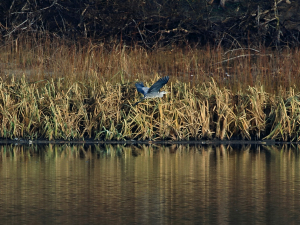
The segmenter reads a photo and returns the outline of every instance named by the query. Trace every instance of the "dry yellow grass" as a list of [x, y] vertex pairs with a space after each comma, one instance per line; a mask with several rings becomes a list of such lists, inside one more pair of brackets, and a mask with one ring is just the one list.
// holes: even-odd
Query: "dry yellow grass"
[[[81, 139], [126, 140], [130, 139], [149, 140], [167, 139], [174, 140], [221, 139], [272, 139], [288, 141], [299, 141], [299, 95], [298, 91], [300, 55], [298, 50], [287, 49], [279, 53], [263, 50], [255, 55], [248, 54], [252, 49], [241, 49], [229, 51], [207, 47], [206, 49], [195, 49], [191, 47], [166, 49], [147, 51], [137, 46], [133, 47], [116, 45], [109, 48], [103, 44], [88, 44], [84, 46], [59, 40], [20, 38], [2, 46], [0, 56], [0, 72], [2, 76], [0, 83], [0, 138], [21, 137], [35, 139], [39, 138], [72, 140]], [[171, 78], [165, 88], [171, 93], [162, 99], [148, 100], [135, 107], [131, 105], [139, 99], [139, 95], [135, 89], [134, 84], [137, 80], [144, 80], [148, 86], [161, 75], [169, 74]]]
[[172, 80], [165, 88], [172, 93], [161, 99], [147, 100], [135, 107], [131, 105], [138, 100], [139, 96], [132, 83], [116, 84], [101, 81], [89, 83], [75, 82], [71, 85], [66, 85], [63, 80], [54, 80], [37, 83], [28, 83], [24, 77], [17, 81], [13, 79], [9, 83], [0, 81], [0, 123], [1, 129], [0, 134], [1, 138], [12, 138], [19, 137], [35, 139], [39, 138], [71, 140], [89, 138], [107, 140], [123, 140], [130, 139], [149, 140], [168, 139], [172, 140], [211, 139], [216, 138], [222, 140], [234, 138], [247, 139], [261, 139], [265, 138], [288, 141], [299, 141], [299, 117], [300, 105], [299, 94], [295, 94], [294, 89], [284, 92], [278, 95], [266, 93], [262, 87], [250, 87], [246, 90], [235, 93], [225, 88], [219, 88], [213, 80], [205, 84], [192, 87], [184, 83]]

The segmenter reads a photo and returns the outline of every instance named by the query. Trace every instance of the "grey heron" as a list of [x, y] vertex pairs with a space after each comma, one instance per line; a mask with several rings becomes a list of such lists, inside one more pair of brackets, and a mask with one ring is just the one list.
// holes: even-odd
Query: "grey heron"
[[142, 100], [137, 102], [132, 106], [134, 106], [148, 98], [154, 98], [158, 97], [160, 98], [164, 96], [164, 94], [167, 94], [167, 92], [163, 91], [159, 92], [160, 89], [168, 82], [169, 78], [169, 76], [164, 76], [166, 77], [161, 78], [150, 87], [145, 87], [143, 83], [141, 82], [136, 83], [135, 85], [137, 89], [137, 91], [143, 94], [145, 96], [140, 99]]

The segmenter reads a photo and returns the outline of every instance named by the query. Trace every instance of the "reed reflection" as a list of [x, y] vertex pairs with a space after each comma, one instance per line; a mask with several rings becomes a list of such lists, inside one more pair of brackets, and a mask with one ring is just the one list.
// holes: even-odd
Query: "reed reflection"
[[0, 220], [8, 222], [12, 215], [25, 221], [42, 221], [46, 223], [71, 223], [75, 221], [82, 223], [96, 224], [100, 221], [104, 223], [151, 223], [190, 222], [227, 224], [236, 223], [262, 223], [267, 224], [285, 222], [300, 222], [298, 214], [300, 207], [300, 175], [298, 146], [283, 145], [279, 146], [229, 145], [208, 146], [194, 145], [170, 145], [166, 146], [152, 145], [129, 146], [125, 145], [80, 145], [12, 146], [0, 146], [0, 212]]

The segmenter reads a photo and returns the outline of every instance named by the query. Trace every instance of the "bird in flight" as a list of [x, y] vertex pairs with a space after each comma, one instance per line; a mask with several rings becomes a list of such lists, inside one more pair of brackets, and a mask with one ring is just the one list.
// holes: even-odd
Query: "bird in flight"
[[166, 77], [161, 78], [150, 87], [145, 87], [143, 83], [141, 82], [136, 83], [135, 85], [137, 89], [137, 91], [143, 94], [145, 96], [140, 99], [142, 100], [137, 102], [132, 106], [134, 106], [148, 98], [154, 98], [158, 97], [160, 98], [164, 96], [164, 94], [166, 94], [168, 93], [164, 91], [160, 92], [159, 91], [168, 81], [169, 80], [169, 76], [164, 76]]

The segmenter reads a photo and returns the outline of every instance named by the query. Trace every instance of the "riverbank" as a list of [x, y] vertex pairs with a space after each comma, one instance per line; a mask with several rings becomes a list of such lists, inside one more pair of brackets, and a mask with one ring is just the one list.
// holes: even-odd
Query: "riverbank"
[[[26, 38], [10, 42], [0, 48], [0, 72], [2, 76], [0, 83], [0, 138], [14, 140], [15, 138], [29, 140], [96, 140], [106, 141], [111, 140], [121, 141], [130, 140], [144, 141], [148, 140], [157, 141], [164, 140], [183, 141], [196, 140], [270, 140], [294, 142], [299, 141], [299, 114], [300, 110], [299, 89], [299, 74], [300, 54], [298, 49], [287, 49], [280, 51], [264, 49], [245, 48], [226, 50], [208, 46], [204, 49], [190, 47], [182, 48], [175, 47], [149, 51], [137, 46], [131, 47], [118, 44], [111, 46], [91, 43], [85, 46], [61, 40], [37, 39]], [[132, 106], [141, 97], [136, 90], [134, 83], [142, 80], [148, 87], [161, 77], [169, 74], [171, 80], [162, 88], [170, 93], [161, 99], [147, 100], [136, 106]]]

